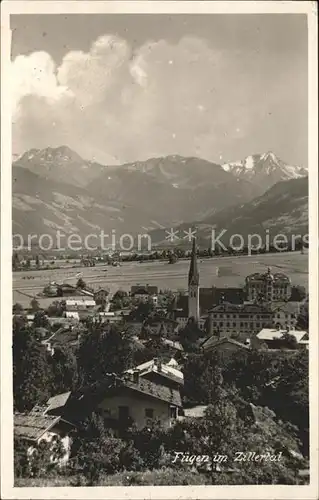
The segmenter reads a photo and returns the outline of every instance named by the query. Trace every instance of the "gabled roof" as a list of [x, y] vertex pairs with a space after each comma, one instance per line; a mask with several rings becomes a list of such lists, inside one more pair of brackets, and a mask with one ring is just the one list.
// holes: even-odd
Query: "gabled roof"
[[138, 383], [129, 380], [125, 380], [124, 387], [143, 394], [166, 402], [179, 407], [182, 407], [182, 403], [180, 394], [179, 390], [170, 388], [165, 386], [161, 384], [156, 384], [146, 379], [140, 378]]
[[218, 346], [228, 343], [228, 344], [232, 344], [240, 348], [247, 350], [249, 350], [248, 346], [232, 338], [224, 337], [223, 337], [219, 339], [213, 336], [211, 337], [210, 337], [203, 343], [201, 347], [205, 350], [211, 350]]
[[29, 414], [21, 413], [16, 413], [14, 416], [14, 432], [15, 436], [28, 440], [35, 441], [39, 439], [48, 431], [58, 423], [61, 417], [59, 416], [53, 416], [38, 414], [30, 412]]

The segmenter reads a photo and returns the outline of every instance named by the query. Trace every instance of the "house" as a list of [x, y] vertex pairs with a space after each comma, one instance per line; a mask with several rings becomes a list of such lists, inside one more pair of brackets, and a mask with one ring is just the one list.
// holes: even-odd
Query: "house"
[[114, 430], [134, 424], [141, 429], [153, 422], [157, 422], [166, 429], [174, 424], [182, 407], [179, 384], [168, 386], [160, 382], [156, 383], [140, 375], [138, 370], [132, 373], [126, 373], [121, 377], [111, 374], [107, 375], [104, 381], [94, 384], [76, 393], [55, 396], [53, 401], [51, 400], [47, 413], [58, 415], [73, 422], [84, 419], [93, 412], [99, 412], [104, 418], [106, 425]]
[[62, 326], [67, 327], [69, 327], [77, 323], [78, 320], [71, 316], [65, 317], [56, 316], [54, 317], [48, 317], [48, 321], [51, 327], [61, 328]]
[[276, 328], [278, 327], [282, 329], [294, 330], [296, 326], [301, 307], [301, 302], [294, 302], [290, 301], [288, 302], [273, 302], [270, 306], [273, 313], [273, 321], [272, 325]]
[[[278, 348], [281, 344], [280, 341], [284, 341], [287, 334], [295, 338], [297, 346], [297, 348], [303, 348], [308, 349], [309, 345], [309, 336], [308, 332], [304, 331], [294, 330], [273, 329], [269, 328], [264, 328], [257, 334], [256, 338], [261, 342], [267, 345], [269, 349]], [[285, 342], [281, 346], [285, 347]]]
[[213, 352], [216, 352], [220, 354], [227, 354], [236, 353], [240, 351], [250, 351], [249, 343], [245, 344], [236, 340], [232, 338], [227, 337], [217, 338], [213, 336], [206, 339], [201, 346], [205, 354]]
[[160, 383], [169, 387], [173, 387], [178, 388], [184, 384], [184, 378], [183, 373], [179, 370], [178, 365], [171, 360], [169, 363], [164, 363], [160, 360], [155, 358], [156, 359], [151, 360], [126, 371], [126, 373], [133, 375], [138, 372], [140, 378], [144, 378], [156, 383]]
[[50, 354], [53, 355], [55, 351], [55, 348], [64, 346], [73, 347], [78, 347], [81, 335], [81, 334], [78, 328], [74, 327], [62, 327], [58, 330], [46, 340], [42, 341], [42, 343]]
[[248, 300], [253, 301], [262, 298], [267, 301], [282, 301], [289, 300], [292, 292], [291, 281], [289, 277], [282, 273], [278, 273], [272, 274], [269, 266], [266, 273], [255, 273], [246, 277], [245, 282], [245, 289]]
[[231, 287], [218, 288], [213, 286], [211, 290], [212, 294], [212, 305], [217, 305], [225, 302], [233, 304], [243, 304], [245, 299], [245, 291], [243, 288]]
[[111, 387], [100, 394], [100, 400], [97, 407], [108, 422], [116, 427], [133, 423], [140, 429], [141, 429], [156, 422], [165, 428], [172, 426], [175, 422], [178, 416], [178, 412], [182, 407], [181, 397], [178, 389], [168, 387], [159, 383], [155, 383], [143, 377], [139, 377], [139, 372], [135, 372], [130, 379], [123, 380], [115, 387]]
[[134, 285], [131, 287], [131, 291], [130, 293], [133, 298], [146, 302], [151, 299], [153, 301], [154, 305], [157, 305], [158, 288], [157, 286], [143, 285], [137, 284], [139, 285]]
[[153, 332], [160, 335], [164, 337], [170, 336], [174, 334], [178, 331], [179, 323], [172, 319], [166, 317], [160, 316], [153, 316], [144, 321], [144, 327], [149, 326]]
[[261, 328], [267, 327], [271, 325], [273, 320], [273, 314], [270, 308], [259, 304], [244, 304], [240, 305], [224, 303], [212, 308], [209, 312], [209, 318], [211, 333], [217, 332], [222, 337], [229, 337], [235, 335], [240, 339], [244, 341], [248, 338], [259, 332]]
[[98, 312], [96, 316], [94, 316], [94, 321], [98, 321], [105, 322], [112, 324], [123, 322], [125, 319], [123, 315], [114, 312], [110, 312], [102, 311], [103, 312]]
[[91, 299], [87, 299], [83, 297], [76, 297], [78, 298], [68, 299], [66, 301], [66, 311], [71, 311], [88, 310], [92, 310], [96, 307], [96, 303], [95, 300]]
[[[74, 425], [58, 416], [47, 415], [44, 413], [46, 408], [36, 406], [30, 413], [15, 413], [14, 418], [14, 436], [24, 441], [29, 444], [27, 455], [31, 456], [39, 443], [43, 442], [51, 443], [52, 454], [51, 458], [52, 462], [57, 462], [61, 465], [65, 465], [68, 461], [70, 456], [71, 444], [70, 432], [74, 429]], [[54, 446], [58, 438], [61, 443], [63, 448], [63, 455], [58, 458], [54, 457]]]
[[80, 320], [79, 313], [78, 311], [66, 311], [65, 313], [65, 317], [68, 318], [73, 319], [77, 321], [79, 321]]
[[164, 338], [163, 340], [162, 338], [162, 343], [167, 346], [178, 352], [184, 352], [184, 349], [180, 342]]
[[[188, 323], [190, 318], [189, 313], [189, 295], [181, 295], [176, 299], [175, 307], [172, 313], [172, 317], [177, 323], [179, 328], [184, 328]], [[211, 289], [203, 289], [199, 288], [199, 309], [200, 313], [197, 321], [198, 327], [203, 331], [205, 327], [206, 317], [203, 313], [211, 308], [212, 304], [212, 298]]]
[[106, 289], [102, 288], [100, 288], [100, 289], [94, 292], [94, 299], [97, 305], [104, 303], [106, 301], [109, 294], [109, 293]]

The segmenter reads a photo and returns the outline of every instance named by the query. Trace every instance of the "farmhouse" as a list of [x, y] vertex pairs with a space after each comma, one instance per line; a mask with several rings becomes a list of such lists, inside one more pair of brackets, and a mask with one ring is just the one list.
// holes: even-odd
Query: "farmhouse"
[[[28, 452], [29, 457], [33, 453], [39, 443], [44, 442], [50, 443], [52, 452], [51, 462], [57, 461], [61, 466], [68, 462], [70, 456], [71, 440], [69, 434], [74, 427], [74, 425], [58, 416], [45, 415], [46, 407], [35, 406], [29, 413], [15, 413], [14, 418], [14, 436], [24, 441], [29, 445]], [[58, 440], [61, 442], [63, 451], [61, 456], [55, 457], [55, 446]]]
[[155, 421], [165, 428], [170, 427], [176, 420], [178, 416], [178, 412], [182, 407], [180, 392], [177, 388], [170, 388], [163, 384], [151, 382], [151, 381], [139, 376], [139, 372], [135, 372], [130, 380], [128, 379], [122, 382], [119, 386], [108, 389], [101, 393], [100, 401], [98, 407], [107, 421], [115, 427], [129, 424], [134, 422], [138, 429], [141, 429]]

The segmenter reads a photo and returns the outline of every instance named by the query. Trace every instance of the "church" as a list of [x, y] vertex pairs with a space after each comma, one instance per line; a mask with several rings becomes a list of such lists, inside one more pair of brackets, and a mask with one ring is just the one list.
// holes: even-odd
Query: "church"
[[200, 281], [197, 257], [196, 239], [193, 238], [191, 257], [188, 278], [188, 294], [176, 297], [173, 312], [174, 319], [178, 322], [181, 327], [185, 326], [191, 317], [196, 322], [200, 329], [204, 329], [207, 314], [213, 303], [213, 293], [212, 288], [200, 288]]

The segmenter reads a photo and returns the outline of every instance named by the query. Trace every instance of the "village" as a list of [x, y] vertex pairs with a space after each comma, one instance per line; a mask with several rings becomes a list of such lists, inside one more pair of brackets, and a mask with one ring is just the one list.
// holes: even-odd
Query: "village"
[[[308, 330], [308, 296], [304, 288], [291, 283], [290, 277], [282, 273], [273, 273], [269, 267], [262, 273], [253, 273], [246, 277], [244, 287], [201, 287], [196, 242], [194, 238], [192, 245], [188, 277], [188, 291], [184, 293], [168, 289], [160, 290], [157, 286], [137, 283], [128, 292], [120, 289], [112, 293], [106, 288], [92, 288], [79, 276], [75, 285], [52, 282], [45, 287], [42, 293], [50, 302], [45, 309], [40, 307], [37, 297], [32, 299], [28, 308], [16, 303], [13, 307], [13, 346], [15, 359], [15, 338], [30, 336], [30, 342], [36, 342], [40, 355], [56, 373], [56, 362], [59, 366], [59, 383], [52, 385], [65, 390], [53, 393], [36, 381], [37, 388], [25, 399], [18, 374], [15, 383], [16, 400], [14, 422], [15, 439], [24, 444], [29, 464], [20, 475], [32, 476], [32, 462], [41, 443], [47, 443], [51, 451], [49, 463], [54, 464], [61, 470], [70, 468], [79, 452], [74, 451], [74, 445], [83, 435], [83, 423], [88, 419], [101, 418], [106, 431], [116, 440], [128, 439], [128, 429], [134, 427], [136, 436], [155, 426], [163, 432], [174, 433], [174, 429], [194, 421], [201, 426], [210, 412], [210, 405], [223, 399], [223, 391], [237, 382], [229, 367], [243, 371], [243, 380], [254, 386], [254, 377], [261, 378], [259, 390], [274, 393], [282, 383], [280, 371], [288, 364], [308, 360], [309, 335]], [[255, 424], [268, 421], [270, 426], [282, 426], [273, 410], [261, 404], [265, 396], [247, 398], [243, 401], [240, 389], [232, 404], [244, 406], [245, 419]], [[304, 441], [303, 450], [290, 444], [288, 459], [301, 460], [294, 468], [298, 484], [302, 475], [307, 476], [306, 430], [301, 423], [298, 432]], [[251, 373], [247, 380], [244, 370], [248, 359], [260, 362], [259, 371], [273, 367], [270, 374]], [[76, 380], [65, 381], [64, 363], [68, 363], [76, 358]], [[229, 471], [229, 464], [221, 465], [210, 462], [209, 475]], [[60, 456], [53, 453], [58, 438], [60, 444]], [[18, 344], [16, 356], [20, 361], [24, 354]], [[149, 459], [144, 457], [144, 469], [152, 468]], [[81, 474], [89, 465], [84, 461], [80, 466]], [[172, 457], [183, 449], [169, 449]], [[112, 467], [101, 466], [102, 471], [113, 471]], [[127, 464], [114, 470], [130, 469]], [[201, 388], [203, 374], [206, 386]], [[283, 412], [280, 402], [276, 410]], [[211, 449], [217, 454], [223, 450]], [[25, 372], [19, 377], [26, 378]]]

